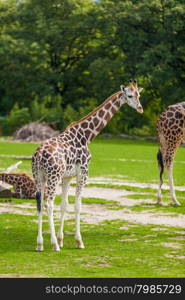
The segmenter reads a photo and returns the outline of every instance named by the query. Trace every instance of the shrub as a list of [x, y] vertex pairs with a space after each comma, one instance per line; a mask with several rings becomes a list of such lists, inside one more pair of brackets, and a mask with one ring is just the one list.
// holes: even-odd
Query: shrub
[[0, 116], [0, 136], [3, 135], [8, 135], [9, 131], [8, 120], [7, 122], [7, 117], [4, 117]]
[[30, 122], [31, 118], [29, 111], [29, 109], [25, 107], [21, 108], [20, 109], [17, 103], [16, 103], [10, 112], [10, 113], [7, 119], [8, 127], [8, 134], [12, 134], [12, 133], [23, 125]]

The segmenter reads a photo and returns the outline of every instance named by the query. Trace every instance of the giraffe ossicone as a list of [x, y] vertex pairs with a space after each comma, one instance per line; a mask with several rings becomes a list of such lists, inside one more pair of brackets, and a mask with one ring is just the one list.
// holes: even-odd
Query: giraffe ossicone
[[[51, 242], [54, 250], [59, 250], [59, 247], [63, 247], [63, 240], [64, 236], [63, 232], [64, 220], [68, 202], [68, 191], [71, 179], [76, 176], [75, 216], [76, 224], [75, 236], [77, 248], [84, 248], [80, 230], [80, 222], [81, 200], [82, 188], [86, 183], [88, 175], [88, 166], [91, 156], [87, 145], [99, 134], [116, 112], [121, 108], [123, 104], [127, 104], [142, 114], [143, 109], [139, 99], [141, 89], [138, 87], [137, 82], [132, 81], [129, 85], [107, 98], [104, 102], [83, 118], [69, 125], [61, 134], [56, 137], [51, 138], [47, 140], [37, 149], [32, 158], [32, 170], [37, 190], [36, 198], [38, 204], [38, 225], [37, 246], [36, 250], [43, 250], [42, 219], [43, 204], [45, 200], [47, 204], [48, 217], [50, 226], [51, 238]], [[62, 182], [62, 190], [61, 213], [59, 229], [56, 237], [53, 215], [53, 210], [54, 200], [56, 193], [56, 189], [59, 182]], [[48, 190], [48, 197], [44, 200], [44, 189], [47, 184]]]

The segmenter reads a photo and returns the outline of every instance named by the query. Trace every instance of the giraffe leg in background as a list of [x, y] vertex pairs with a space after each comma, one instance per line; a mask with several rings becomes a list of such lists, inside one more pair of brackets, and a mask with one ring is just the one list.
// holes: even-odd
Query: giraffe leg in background
[[173, 202], [175, 206], [180, 206], [180, 203], [177, 201], [175, 191], [173, 177], [173, 166], [174, 158], [177, 147], [181, 143], [170, 143], [167, 148], [165, 157], [164, 158], [164, 164], [167, 170], [168, 174], [168, 180], [170, 191], [171, 197]]
[[162, 152], [160, 149], [157, 154], [157, 157], [160, 174], [159, 183], [157, 198], [157, 204], [161, 204], [162, 202], [162, 192], [163, 176], [164, 168], [163, 161], [163, 157]]
[[80, 169], [80, 167], [78, 168], [77, 179], [76, 191], [75, 206], [75, 210], [76, 226], [75, 237], [76, 243], [76, 247], [79, 248], [85, 248], [82, 239], [80, 229], [80, 221], [81, 203], [81, 195], [83, 186], [86, 184], [87, 178], [87, 169]]
[[171, 197], [173, 202], [175, 206], [180, 206], [180, 204], [176, 198], [175, 190], [174, 186], [173, 175], [173, 165], [170, 165], [167, 169], [168, 175], [168, 179], [170, 190]]
[[63, 179], [62, 184], [62, 191], [61, 208], [61, 215], [59, 228], [57, 236], [58, 243], [61, 248], [63, 247], [63, 240], [64, 236], [63, 229], [64, 225], [65, 215], [67, 209], [68, 201], [68, 194], [69, 186], [71, 179]]

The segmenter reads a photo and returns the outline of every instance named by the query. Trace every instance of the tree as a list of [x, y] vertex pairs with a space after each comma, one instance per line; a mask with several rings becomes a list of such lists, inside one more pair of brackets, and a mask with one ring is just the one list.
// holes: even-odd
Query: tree
[[52, 123], [56, 121], [56, 126], [61, 129], [76, 115], [80, 118], [100, 103], [111, 94], [119, 89], [120, 84], [125, 84], [131, 78], [137, 78], [139, 83], [144, 89], [142, 100], [145, 112], [142, 116], [125, 106], [105, 130], [110, 132], [134, 132], [136, 127], [140, 128], [148, 126], [153, 129], [155, 125], [155, 121], [161, 110], [168, 105], [183, 100], [184, 95], [185, 29], [184, 17], [185, 5], [183, 0], [154, 0], [150, 1], [142, 0], [103, 0], [99, 1], [83, 0], [47, 0], [43, 1], [31, 0], [18, 1], [14, 0], [0, 1], [0, 52], [1, 56], [0, 67], [0, 114], [3, 118], [8, 115], [17, 102], [20, 109], [27, 107], [30, 112], [30, 119], [35, 120], [36, 116]]

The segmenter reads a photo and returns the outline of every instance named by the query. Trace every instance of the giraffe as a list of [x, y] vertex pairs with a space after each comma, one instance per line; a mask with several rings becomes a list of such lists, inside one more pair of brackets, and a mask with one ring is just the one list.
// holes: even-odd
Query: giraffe
[[[0, 173], [0, 181], [12, 185], [14, 189], [14, 192], [11, 192], [11, 196], [15, 198], [20, 198], [35, 199], [36, 189], [35, 183], [34, 183], [33, 179], [28, 176], [27, 174], [23, 173], [22, 174], [16, 173]], [[47, 189], [45, 189], [45, 198], [47, 195]]]
[[173, 201], [174, 205], [178, 206], [181, 204], [177, 201], [174, 187], [173, 174], [173, 163], [176, 151], [185, 138], [185, 102], [181, 102], [173, 105], [168, 106], [166, 110], [162, 112], [157, 121], [157, 134], [159, 142], [160, 148], [157, 154], [158, 165], [160, 172], [159, 184], [157, 198], [157, 203], [161, 205], [162, 199], [162, 195], [161, 191], [163, 182], [163, 173], [165, 168], [168, 173], [168, 179], [170, 190], [171, 197]]
[[[84, 248], [84, 244], [82, 240], [80, 229], [81, 194], [82, 193], [82, 189], [86, 183], [88, 175], [88, 164], [91, 158], [88, 148], [88, 144], [96, 137], [122, 105], [126, 103], [140, 113], [144, 112], [139, 100], [142, 88], [138, 87], [136, 80], [131, 80], [129, 85], [127, 87], [121, 86], [121, 90], [110, 96], [100, 105], [80, 120], [72, 123], [60, 134], [56, 137], [50, 138], [38, 147], [32, 158], [32, 168], [33, 176], [35, 180], [37, 189], [36, 196], [38, 212], [38, 227], [37, 244], [36, 251], [43, 251], [42, 221], [43, 203], [43, 193], [45, 184], [47, 183], [48, 189], [48, 196], [46, 200], [47, 210], [50, 227], [51, 237], [51, 243], [53, 247], [53, 250], [59, 251], [62, 246], [63, 248], [63, 240], [64, 236], [63, 232], [64, 220], [68, 202], [68, 191], [71, 179], [76, 176], [75, 214], [75, 238], [77, 248]], [[56, 237], [53, 215], [53, 205], [56, 192], [56, 188], [59, 182], [62, 182], [61, 214], [59, 228], [57, 236]]]

